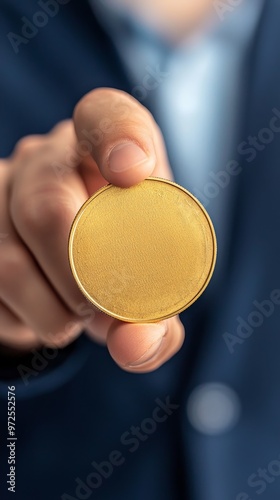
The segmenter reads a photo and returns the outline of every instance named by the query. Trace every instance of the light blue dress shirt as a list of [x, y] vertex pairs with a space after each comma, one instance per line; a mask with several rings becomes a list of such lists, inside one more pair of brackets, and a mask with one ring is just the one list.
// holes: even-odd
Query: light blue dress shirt
[[205, 206], [209, 212], [214, 224], [218, 238], [219, 260], [223, 261], [228, 249], [231, 217], [234, 204], [234, 193], [228, 185], [224, 188], [219, 186], [213, 187], [213, 179], [216, 173], [225, 169], [228, 163], [237, 158], [237, 147], [241, 106], [243, 98], [243, 77], [246, 70], [247, 56], [251, 46], [264, 3], [263, 0], [243, 0], [231, 11], [225, 12], [222, 22], [213, 6], [213, 15], [204, 26], [176, 46], [172, 46], [128, 15], [126, 11], [117, 6], [118, 2], [103, 0], [92, 3], [92, 8], [114, 42], [132, 83], [131, 93], [152, 111], [163, 132], [175, 181], [191, 191]]

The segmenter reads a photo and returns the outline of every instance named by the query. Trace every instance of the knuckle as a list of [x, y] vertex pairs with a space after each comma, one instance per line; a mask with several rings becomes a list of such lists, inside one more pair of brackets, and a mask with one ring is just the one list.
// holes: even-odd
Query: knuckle
[[75, 123], [78, 120], [83, 117], [85, 110], [92, 107], [92, 93], [97, 91], [93, 91], [83, 96], [76, 105], [73, 112], [73, 119]]
[[2, 172], [6, 172], [8, 167], [9, 162], [8, 159], [6, 159], [0, 158], [0, 175]]
[[57, 123], [51, 130], [50, 134], [57, 135], [68, 133], [73, 131], [73, 121], [70, 119], [66, 119]]
[[19, 244], [14, 243], [12, 244], [8, 243], [0, 245], [0, 288], [2, 291], [8, 289], [12, 287], [17, 287], [17, 283], [22, 280], [24, 273], [28, 266], [28, 258], [23, 246]]
[[73, 199], [68, 195], [51, 191], [51, 192], [38, 193], [32, 196], [27, 200], [22, 203], [19, 202], [17, 207], [14, 211], [15, 225], [25, 232], [32, 232], [38, 235], [48, 235], [69, 226], [69, 221], [72, 222], [73, 214], [75, 211]]
[[4, 160], [0, 159], [0, 190], [1, 194], [0, 195], [2, 199], [3, 195], [6, 191], [9, 181], [11, 177], [11, 170], [10, 165], [8, 160]]
[[16, 145], [14, 149], [13, 155], [17, 157], [25, 158], [26, 156], [29, 157], [29, 155], [34, 153], [43, 142], [43, 136], [39, 135], [29, 135], [19, 140]]

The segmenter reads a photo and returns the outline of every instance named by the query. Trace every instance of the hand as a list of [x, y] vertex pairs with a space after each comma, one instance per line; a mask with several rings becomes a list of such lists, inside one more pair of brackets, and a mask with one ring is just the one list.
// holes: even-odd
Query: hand
[[73, 119], [59, 124], [48, 134], [29, 136], [19, 141], [11, 157], [0, 162], [0, 344], [25, 350], [46, 345], [64, 346], [72, 341], [85, 328], [90, 336], [99, 342], [106, 343], [112, 357], [123, 369], [134, 372], [146, 372], [156, 369], [177, 352], [182, 344], [184, 336], [183, 327], [177, 316], [156, 324], [130, 324], [113, 319], [97, 310], [87, 302], [79, 290], [72, 276], [68, 262], [68, 236], [75, 214], [88, 197], [108, 182], [125, 188], [141, 181], [151, 175], [172, 178], [161, 134], [150, 113], [134, 99], [125, 93], [111, 89], [97, 89], [88, 94], [77, 104]]

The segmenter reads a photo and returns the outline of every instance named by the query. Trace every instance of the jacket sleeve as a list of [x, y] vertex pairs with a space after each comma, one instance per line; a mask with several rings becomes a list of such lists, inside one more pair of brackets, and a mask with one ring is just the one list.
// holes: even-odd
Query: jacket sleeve
[[9, 357], [0, 352], [0, 398], [7, 398], [7, 387], [13, 385], [16, 387], [17, 398], [22, 399], [28, 399], [54, 390], [68, 382], [85, 364], [90, 354], [92, 343], [84, 333], [78, 339], [64, 349], [55, 349], [45, 348], [41, 350], [33, 350], [26, 355], [21, 357], [17, 356]]

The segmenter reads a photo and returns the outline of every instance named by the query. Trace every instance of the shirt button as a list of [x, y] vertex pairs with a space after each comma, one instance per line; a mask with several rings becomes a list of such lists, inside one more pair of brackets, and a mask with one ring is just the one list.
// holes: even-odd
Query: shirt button
[[235, 391], [228, 386], [220, 383], [208, 383], [199, 386], [193, 390], [189, 397], [186, 410], [188, 418], [192, 426], [198, 431], [207, 435], [218, 435], [228, 431], [236, 425], [240, 417], [241, 411], [241, 406], [239, 398]]

